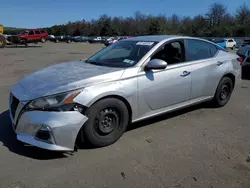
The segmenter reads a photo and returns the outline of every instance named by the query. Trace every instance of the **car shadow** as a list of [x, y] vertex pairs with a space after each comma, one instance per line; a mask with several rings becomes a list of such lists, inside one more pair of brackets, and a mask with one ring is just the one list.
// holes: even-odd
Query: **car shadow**
[[152, 70], [150, 70], [146, 72], [146, 76], [150, 81], [154, 81], [154, 75]]
[[[9, 112], [8, 110], [3, 112], [0, 115], [0, 142], [2, 142], [4, 147], [7, 147], [10, 151], [19, 155], [39, 160], [50, 160], [54, 159], [65, 158], [69, 156], [67, 155], [72, 155], [72, 153], [69, 153], [57, 152], [45, 150], [25, 144], [21, 142], [16, 139], [16, 136], [12, 128], [11, 122], [9, 116]], [[140, 121], [136, 123], [129, 125], [126, 132], [132, 131], [139, 128], [158, 122], [178, 116], [193, 111], [203, 108], [214, 108], [209, 104], [201, 104], [190, 107], [177, 111], [168, 113], [155, 117]], [[86, 143], [84, 143], [81, 145], [76, 146], [75, 151], [80, 150], [89, 150], [98, 149], [93, 147]]]
[[40, 45], [28, 45], [27, 47], [24, 45], [17, 45], [19, 46], [13, 45], [9, 45], [11, 46], [5, 46], [5, 48], [39, 48], [43, 47]]
[[173, 118], [187, 113], [190, 112], [205, 108], [215, 108], [209, 103], [201, 103], [203, 104], [199, 104], [182, 109], [160, 115], [154, 117], [139, 121], [135, 123], [129, 125], [127, 129], [127, 132], [140, 128], [145, 126], [159, 122], [165, 120]]
[[63, 158], [67, 157], [67, 155], [63, 153], [44, 150], [36, 147], [30, 146], [27, 145], [17, 140], [14, 131], [13, 132], [11, 121], [9, 117], [9, 111], [5, 111], [0, 114], [0, 144], [2, 141], [3, 146], [8, 148], [9, 150], [10, 151], [16, 154], [39, 160], [49, 160], [54, 159]]

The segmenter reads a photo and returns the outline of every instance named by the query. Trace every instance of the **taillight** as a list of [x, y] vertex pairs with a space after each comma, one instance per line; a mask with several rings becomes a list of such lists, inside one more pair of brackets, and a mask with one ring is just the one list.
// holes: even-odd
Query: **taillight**
[[241, 63], [239, 64], [242, 64], [244, 60], [244, 58], [240, 57], [236, 59], [238, 60], [237, 61]]

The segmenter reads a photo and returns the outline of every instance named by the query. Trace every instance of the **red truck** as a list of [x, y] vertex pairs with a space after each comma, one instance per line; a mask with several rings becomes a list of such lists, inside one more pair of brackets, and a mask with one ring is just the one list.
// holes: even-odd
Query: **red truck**
[[34, 29], [30, 30], [26, 30], [22, 32], [16, 36], [12, 36], [9, 38], [8, 39], [11, 43], [20, 44], [25, 44], [27, 46], [28, 43], [36, 43], [40, 42], [45, 43], [48, 39], [48, 35], [47, 31], [46, 31], [42, 29]]

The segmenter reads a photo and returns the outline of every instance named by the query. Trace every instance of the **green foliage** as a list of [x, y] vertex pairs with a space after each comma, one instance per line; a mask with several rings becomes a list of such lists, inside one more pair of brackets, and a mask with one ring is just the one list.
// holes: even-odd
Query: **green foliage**
[[4, 34], [15, 35], [16, 35], [25, 30], [27, 29], [23, 28], [20, 28], [8, 27], [4, 27]]

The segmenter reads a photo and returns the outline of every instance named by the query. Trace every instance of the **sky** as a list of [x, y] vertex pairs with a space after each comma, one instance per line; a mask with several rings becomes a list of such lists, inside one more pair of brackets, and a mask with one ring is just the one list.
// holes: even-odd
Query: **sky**
[[217, 2], [225, 4], [227, 7], [229, 12], [234, 13], [237, 8], [245, 2], [250, 8], [250, 1], [248, 0], [196, 0], [22, 0], [0, 0], [0, 23], [7, 27], [35, 28], [52, 26], [56, 24], [63, 24], [69, 21], [75, 21], [84, 19], [86, 20], [97, 19], [100, 15], [105, 14], [112, 16], [133, 16], [136, 10], [146, 14], [150, 14], [154, 15], [163, 14], [170, 17], [173, 13], [182, 16], [194, 16], [198, 14], [205, 14], [212, 3]]

